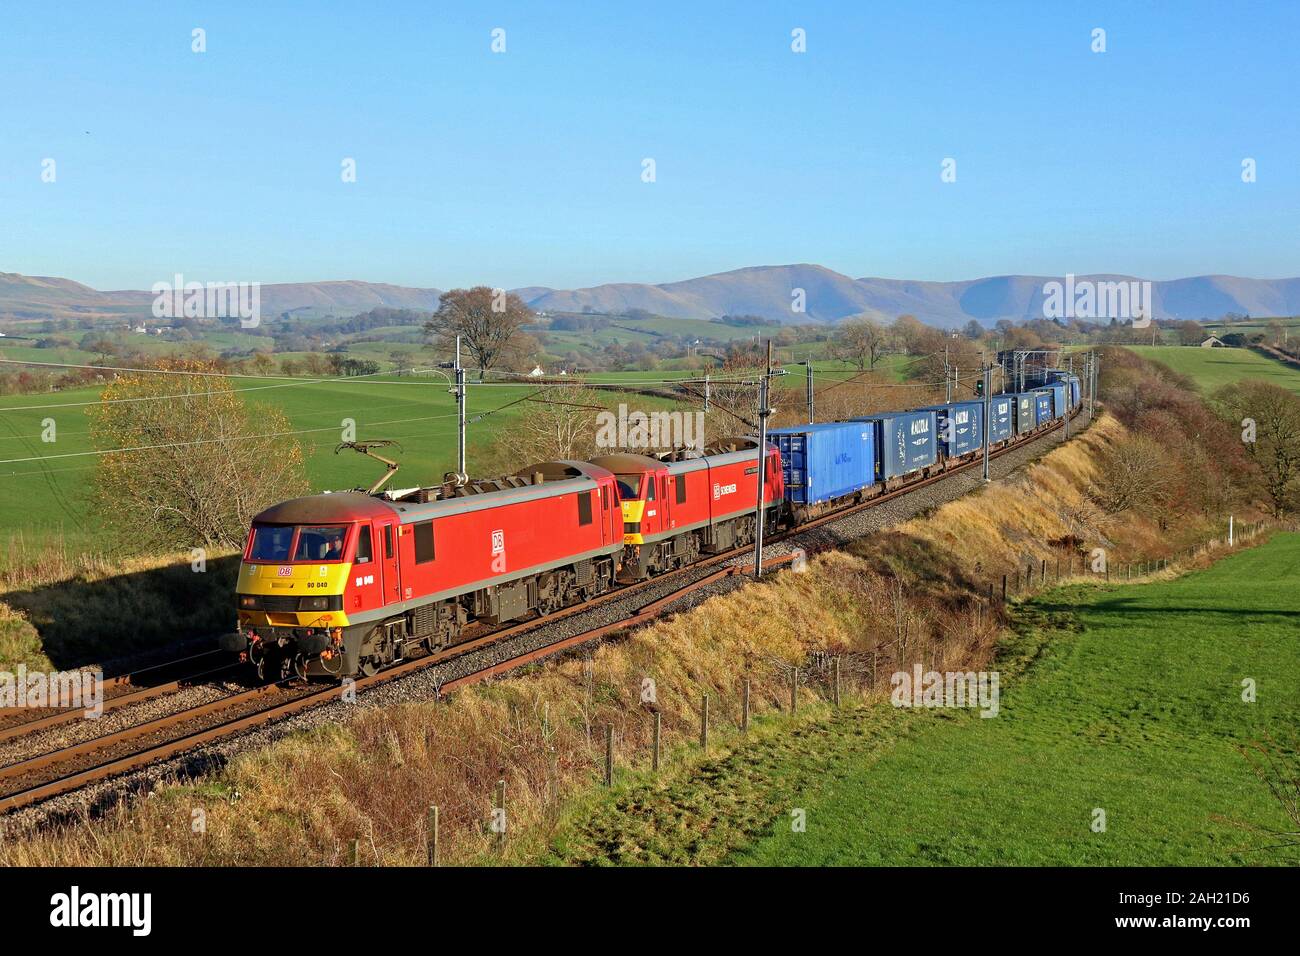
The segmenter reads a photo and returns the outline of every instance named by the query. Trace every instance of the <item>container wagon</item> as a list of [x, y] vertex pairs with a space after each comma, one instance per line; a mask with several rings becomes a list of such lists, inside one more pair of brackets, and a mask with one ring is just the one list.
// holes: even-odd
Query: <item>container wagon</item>
[[978, 401], [962, 401], [930, 406], [926, 408], [935, 412], [938, 448], [945, 458], [958, 458], [982, 448], [982, 433], [983, 403]]
[[793, 520], [800, 523], [848, 497], [862, 498], [865, 491], [873, 488], [876, 481], [876, 462], [874, 428], [868, 422], [833, 422], [795, 426], [768, 431], [768, 439], [779, 449], [785, 498]]
[[1069, 408], [1068, 400], [1069, 394], [1069, 383], [1065, 381], [1055, 381], [1046, 388], [1051, 392], [1052, 400], [1052, 413], [1054, 418], [1063, 418], [1068, 414]]
[[1018, 435], [1025, 434], [1034, 430], [1038, 423], [1036, 409], [1035, 396], [1030, 392], [1012, 394], [1015, 407], [1015, 430]]
[[932, 467], [937, 463], [936, 416], [932, 410], [883, 412], [850, 420], [872, 423], [876, 453], [875, 481], [886, 485], [909, 474]]
[[1013, 396], [1005, 395], [997, 395], [989, 397], [988, 408], [988, 425], [987, 430], [989, 443], [996, 443], [1013, 437], [1015, 433], [1015, 401]]
[[1052, 392], [1047, 389], [1035, 389], [1030, 394], [1034, 397], [1036, 424], [1039, 426], [1049, 424], [1053, 419]]

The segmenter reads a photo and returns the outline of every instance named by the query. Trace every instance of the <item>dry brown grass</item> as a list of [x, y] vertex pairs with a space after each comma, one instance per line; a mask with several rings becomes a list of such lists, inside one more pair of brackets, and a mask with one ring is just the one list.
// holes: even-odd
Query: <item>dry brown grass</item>
[[8, 540], [5, 564], [0, 569], [0, 669], [10, 669], [21, 662], [42, 669], [77, 667], [190, 638], [216, 634], [230, 624], [229, 600], [238, 564], [232, 551], [209, 551], [203, 573], [193, 571], [190, 553], [137, 557], [71, 550], [60, 538], [50, 537], [35, 547], [16, 534]]
[[[1123, 433], [1120, 425], [1103, 417], [1078, 442], [1054, 451], [1022, 477], [991, 487], [844, 551], [817, 555], [802, 573], [784, 571], [581, 655], [533, 667], [521, 675], [468, 689], [449, 701], [360, 710], [349, 719], [237, 757], [227, 768], [192, 786], [171, 785], [103, 819], [0, 844], [0, 864], [19, 865], [336, 865], [346, 862], [355, 839], [363, 863], [405, 865], [423, 863], [425, 808], [441, 807], [444, 858], [453, 863], [494, 859], [488, 823], [496, 780], [506, 779], [511, 835], [507, 859], [534, 860], [568, 806], [600, 779], [605, 726], [615, 727], [619, 768], [645, 767], [653, 722], [640, 700], [644, 678], [654, 680], [668, 753], [668, 774], [696, 762], [700, 698], [708, 693], [717, 749], [734, 741], [743, 679], [751, 680], [754, 715], [779, 715], [789, 707], [790, 668], [797, 664], [805, 677], [801, 700], [811, 704], [825, 694], [826, 655], [843, 655], [845, 680], [854, 696], [884, 693], [892, 671], [920, 662], [940, 670], [977, 669], [991, 660], [1002, 620], [976, 609], [993, 568], [1009, 568], [1047, 541], [1077, 532], [1091, 544], [1102, 532], [1114, 541], [1141, 521], [1099, 530], [1061, 511], [1084, 504], [1097, 450]], [[193, 832], [196, 811], [204, 814], [204, 832]]]

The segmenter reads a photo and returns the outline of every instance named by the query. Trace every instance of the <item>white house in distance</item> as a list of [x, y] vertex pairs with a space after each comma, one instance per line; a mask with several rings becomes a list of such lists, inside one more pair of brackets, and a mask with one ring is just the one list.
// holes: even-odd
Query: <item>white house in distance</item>
[[1227, 346], [1217, 336], [1212, 334], [1202, 342], [1200, 344], [1200, 348], [1223, 348]]

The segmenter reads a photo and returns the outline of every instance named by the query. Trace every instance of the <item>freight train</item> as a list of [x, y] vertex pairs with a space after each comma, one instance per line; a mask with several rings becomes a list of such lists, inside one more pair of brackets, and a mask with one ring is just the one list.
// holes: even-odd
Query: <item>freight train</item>
[[698, 451], [652, 455], [616, 453], [584, 461], [555, 461], [532, 465], [511, 476], [392, 491], [325, 493], [279, 503], [255, 516], [244, 550], [236, 591], [237, 630], [220, 643], [252, 664], [261, 679], [368, 676], [420, 649], [431, 652], [459, 643], [472, 623], [492, 625], [550, 613], [639, 580], [754, 542], [760, 519], [767, 534], [790, 528], [818, 516], [944, 472], [982, 453], [986, 435], [994, 448], [1046, 428], [1079, 406], [1078, 378], [1064, 376], [1024, 395], [991, 395], [986, 425], [983, 401], [959, 401], [917, 410], [879, 413], [848, 421], [798, 426], [770, 431], [759, 498], [760, 442], [754, 436], [733, 438]]

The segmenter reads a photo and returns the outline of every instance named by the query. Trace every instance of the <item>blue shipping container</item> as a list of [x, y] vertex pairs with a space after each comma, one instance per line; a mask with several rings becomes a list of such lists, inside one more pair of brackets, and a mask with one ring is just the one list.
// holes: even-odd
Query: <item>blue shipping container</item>
[[1042, 389], [1032, 392], [1035, 402], [1037, 424], [1042, 425], [1050, 422], [1053, 418], [1052, 397], [1050, 390]]
[[947, 457], [959, 457], [982, 447], [982, 433], [983, 403], [972, 401], [950, 403], [926, 407], [936, 413], [936, 422], [938, 446]]
[[1016, 408], [1016, 433], [1022, 434], [1035, 428], [1038, 422], [1034, 395], [1030, 392], [1016, 393], [1013, 396]]
[[935, 464], [937, 457], [935, 412], [926, 410], [904, 412], [885, 412], [853, 420], [873, 422], [877, 468], [875, 477], [877, 481], [898, 477]]
[[1081, 397], [1081, 381], [1078, 375], [1065, 371], [1057, 370], [1050, 380], [1054, 383], [1062, 383], [1067, 385], [1068, 402], [1071, 407], [1079, 406]]
[[874, 429], [866, 422], [835, 422], [797, 426], [769, 431], [768, 439], [780, 449], [786, 500], [800, 504], [816, 504], [851, 494], [875, 483]]
[[1052, 395], [1052, 413], [1055, 418], [1063, 418], [1068, 411], [1067, 401], [1068, 403], [1069, 384], [1065, 381], [1058, 381], [1051, 384], [1048, 388]]
[[990, 396], [988, 414], [989, 418], [988, 427], [989, 442], [997, 442], [1011, 437], [1014, 433], [1014, 397], [1005, 395]]

